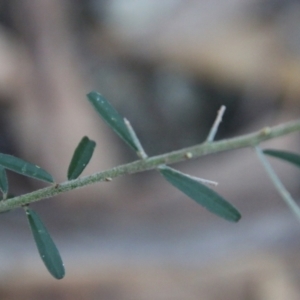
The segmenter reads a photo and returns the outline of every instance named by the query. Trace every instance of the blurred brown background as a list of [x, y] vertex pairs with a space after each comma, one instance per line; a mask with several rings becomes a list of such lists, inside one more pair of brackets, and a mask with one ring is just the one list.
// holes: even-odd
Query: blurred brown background
[[[131, 122], [149, 155], [158, 154], [203, 142], [220, 106], [225, 104], [227, 109], [217, 137], [221, 139], [245, 133], [299, 117], [300, 75], [300, 2], [295, 0], [214, 0], [210, 1], [150, 0], [131, 1], [117, 0], [60, 1], [56, 0], [0, 1], [0, 151], [18, 156], [40, 165], [51, 173], [58, 182], [66, 180], [66, 172], [75, 147], [85, 134], [97, 141], [96, 153], [84, 175], [137, 159], [96, 114], [84, 96], [91, 90], [98, 90]], [[46, 224], [62, 254], [67, 272], [65, 279], [56, 281], [48, 274], [38, 256], [22, 209], [0, 216], [0, 299], [143, 299], [263, 300], [300, 299], [300, 225], [275, 191], [250, 148], [211, 156], [176, 165], [181, 171], [220, 182], [216, 190], [241, 210], [243, 217], [238, 224], [232, 224], [213, 216], [166, 183], [154, 172], [129, 176], [93, 186], [33, 205]], [[271, 161], [294, 198], [299, 198], [299, 171], [284, 163]], [[39, 183], [10, 173], [10, 191], [16, 195], [42, 187]], [[299, 135], [295, 134], [267, 143], [263, 146], [299, 151]]]

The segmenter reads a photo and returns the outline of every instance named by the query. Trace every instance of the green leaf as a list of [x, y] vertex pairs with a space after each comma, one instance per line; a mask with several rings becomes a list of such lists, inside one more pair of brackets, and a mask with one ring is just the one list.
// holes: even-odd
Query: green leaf
[[300, 155], [298, 154], [285, 151], [275, 150], [269, 149], [265, 149], [267, 150], [263, 150], [263, 153], [267, 155], [272, 156], [291, 163], [297, 166], [298, 167], [300, 167]]
[[131, 147], [131, 148], [138, 153], [139, 149], [132, 137], [124, 121], [124, 120], [111, 104], [100, 94], [97, 92], [93, 91], [86, 95], [89, 101], [91, 102], [95, 109], [109, 126]]
[[3, 194], [6, 195], [7, 195], [8, 191], [8, 181], [5, 168], [4, 169], [1, 165], [0, 167], [0, 188]]
[[0, 166], [4, 167], [5, 168], [29, 177], [33, 177], [33, 178], [48, 182], [53, 183], [54, 181], [51, 175], [43, 169], [38, 166], [25, 161], [19, 158], [15, 157], [11, 155], [0, 153]]
[[237, 209], [214, 191], [196, 180], [185, 174], [166, 166], [160, 166], [159, 170], [166, 180], [185, 194], [191, 198], [211, 212], [227, 220], [235, 222], [239, 221], [241, 215]]
[[96, 144], [96, 143], [85, 136], [82, 139], [75, 150], [71, 161], [68, 170], [68, 180], [76, 179], [83, 171], [89, 162], [93, 154]]
[[63, 263], [60, 255], [58, 250], [46, 228], [39, 217], [36, 212], [26, 207], [25, 210], [33, 236], [39, 252], [40, 256], [48, 270], [56, 279], [61, 279], [65, 276], [65, 271]]

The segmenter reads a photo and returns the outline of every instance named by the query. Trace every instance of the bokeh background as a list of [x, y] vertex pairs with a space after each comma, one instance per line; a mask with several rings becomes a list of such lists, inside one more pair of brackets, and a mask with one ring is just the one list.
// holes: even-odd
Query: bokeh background
[[[2, 0], [0, 6], [0, 151], [18, 156], [40, 165], [51, 173], [58, 182], [65, 181], [68, 165], [78, 141], [85, 135], [97, 141], [96, 153], [84, 175], [137, 159], [134, 155], [96, 115], [85, 96], [91, 90], [98, 90], [131, 122], [148, 154], [155, 155], [200, 143], [205, 139], [221, 104], [228, 107], [216, 139], [232, 137], [299, 117], [300, 77], [300, 2], [296, 0], [187, 0], [110, 0], [21, 0]], [[244, 216], [238, 224], [231, 224], [212, 215], [169, 185], [155, 172], [128, 176], [92, 186], [32, 205], [44, 221], [56, 242], [65, 263], [67, 274], [63, 280], [57, 282], [47, 273], [37, 253], [22, 209], [0, 215], [0, 299], [67, 299], [146, 300], [150, 299], [263, 300], [300, 299], [300, 225], [277, 194], [251, 149], [241, 149], [175, 165], [182, 171], [219, 182], [217, 191], [239, 208]], [[289, 165], [271, 160], [273, 165], [295, 199], [299, 198], [299, 171]], [[11, 192], [17, 195], [43, 187], [39, 183], [9, 172]], [[292, 135], [266, 143], [262, 146], [299, 151], [299, 134]]]

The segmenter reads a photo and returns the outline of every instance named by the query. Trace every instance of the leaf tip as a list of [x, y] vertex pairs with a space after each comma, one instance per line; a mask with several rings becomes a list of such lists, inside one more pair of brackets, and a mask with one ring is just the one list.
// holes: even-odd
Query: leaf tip
[[232, 222], [236, 223], [239, 222], [242, 216], [240, 212], [238, 211], [237, 210], [235, 216], [233, 216], [232, 221]]

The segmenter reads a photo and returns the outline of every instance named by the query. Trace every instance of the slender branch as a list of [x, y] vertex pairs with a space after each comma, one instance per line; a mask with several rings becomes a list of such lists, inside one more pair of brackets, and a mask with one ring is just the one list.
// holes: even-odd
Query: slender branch
[[226, 108], [224, 105], [222, 105], [219, 110], [217, 114], [217, 116], [215, 120], [207, 138], [206, 142], [213, 142], [214, 139], [217, 133], [218, 129], [219, 126], [222, 121], [223, 116], [225, 112]]
[[278, 192], [286, 203], [297, 217], [298, 221], [300, 221], [300, 209], [296, 202], [294, 200], [284, 186], [276, 174], [268, 161], [265, 157], [260, 147], [255, 147], [257, 155], [259, 159], [266, 171], [273, 183]]
[[229, 139], [225, 139], [217, 142], [207, 142], [183, 149], [160, 155], [136, 161], [116, 167], [106, 171], [100, 172], [74, 180], [65, 182], [48, 187], [20, 196], [8, 199], [4, 201], [0, 201], [0, 212], [16, 208], [46, 198], [52, 197], [62, 193], [98, 182], [107, 181], [126, 174], [131, 174], [157, 168], [160, 164], [171, 164], [206, 155], [219, 152], [241, 148], [258, 146], [261, 142], [279, 137], [294, 132], [300, 131], [300, 119], [272, 127], [266, 127], [256, 132]]

